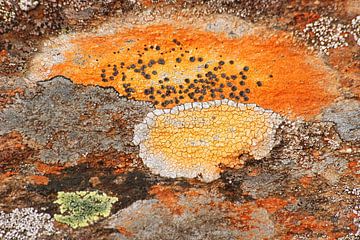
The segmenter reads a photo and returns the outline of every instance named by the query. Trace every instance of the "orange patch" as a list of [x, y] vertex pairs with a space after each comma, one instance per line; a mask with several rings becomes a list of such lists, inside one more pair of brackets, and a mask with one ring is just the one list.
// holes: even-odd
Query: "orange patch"
[[170, 188], [168, 188], [163, 186], [157, 185], [159, 186], [153, 186], [148, 193], [156, 195], [156, 198], [163, 204], [173, 212], [173, 214], [180, 215], [183, 213], [183, 209], [182, 208], [178, 203], [178, 196], [172, 191], [175, 191]]
[[292, 239], [292, 236], [299, 234], [303, 234], [310, 231], [317, 233], [326, 234], [328, 237], [328, 239], [334, 240], [344, 235], [344, 232], [334, 232], [334, 226], [331, 222], [318, 219], [313, 216], [304, 215], [300, 213], [283, 212], [281, 218], [279, 222], [287, 231], [281, 239]]
[[3, 181], [8, 178], [12, 176], [18, 174], [15, 172], [5, 172], [4, 174], [0, 174], [0, 181]]
[[65, 168], [63, 167], [57, 166], [53, 166], [41, 163], [37, 163], [35, 164], [38, 171], [44, 174], [54, 174], [58, 175], [61, 174], [61, 170]]
[[35, 176], [30, 176], [28, 177], [29, 181], [33, 183], [33, 184], [40, 185], [48, 185], [49, 181], [49, 179], [47, 177], [43, 176], [39, 176], [33, 175]]
[[348, 163], [348, 166], [351, 171], [354, 175], [356, 177], [360, 179], [360, 173], [359, 175], [360, 169], [360, 165], [358, 161], [352, 161]]
[[[50, 77], [61, 75], [71, 78], [75, 83], [113, 87], [122, 95], [139, 100], [151, 101], [156, 104], [156, 108], [169, 108], [182, 103], [197, 101], [206, 101], [218, 99], [225, 97], [240, 102], [255, 103], [262, 107], [288, 115], [296, 116], [311, 117], [319, 113], [322, 108], [332, 102], [337, 94], [327, 89], [328, 86], [334, 87], [335, 79], [322, 61], [314, 56], [307, 53], [305, 49], [295, 47], [287, 35], [281, 33], [271, 37], [265, 37], [257, 35], [248, 35], [238, 39], [229, 39], [222, 35], [188, 28], [175, 28], [169, 25], [156, 25], [147, 27], [132, 28], [112, 35], [101, 36], [79, 37], [71, 41], [73, 48], [65, 53], [66, 60], [52, 67]], [[249, 71], [243, 71], [245, 66], [249, 67]], [[185, 90], [192, 84], [194, 85], [186, 92]], [[242, 75], [246, 75], [246, 80], [242, 79]], [[210, 90], [216, 90], [212, 96]], [[221, 77], [222, 73], [226, 74], [225, 78]], [[152, 59], [155, 63], [149, 66]], [[194, 92], [192, 97], [187, 94]], [[210, 70], [214, 75], [208, 74]], [[186, 82], [187, 77], [191, 82]], [[222, 83], [224, 87], [220, 90]], [[165, 64], [160, 64], [164, 60]]]
[[269, 213], [273, 214], [274, 213], [278, 210], [283, 208], [284, 207], [288, 204], [288, 201], [282, 199], [276, 198], [267, 198], [265, 199], [260, 199], [256, 201], [257, 205], [266, 209]]
[[306, 188], [310, 185], [312, 181], [312, 177], [308, 176], [305, 176], [299, 179], [299, 180], [301, 184], [304, 188]]
[[118, 232], [127, 237], [132, 237], [133, 235], [134, 234], [126, 230], [127, 229], [121, 226], [117, 226], [117, 228], [115, 228], [119, 231]]

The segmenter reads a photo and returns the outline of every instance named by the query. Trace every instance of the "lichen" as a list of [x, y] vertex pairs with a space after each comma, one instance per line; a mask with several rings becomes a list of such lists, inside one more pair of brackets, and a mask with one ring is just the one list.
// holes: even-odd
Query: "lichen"
[[115, 90], [91, 86], [83, 86], [74, 84], [69, 80], [62, 77], [58, 77], [51, 80], [39, 83], [35, 94], [28, 94], [22, 99], [18, 98], [14, 104], [0, 112], [0, 135], [15, 131], [20, 132], [24, 138], [39, 149], [40, 158], [45, 164], [64, 163], [76, 164], [76, 160], [90, 153], [112, 149], [122, 152], [129, 153], [137, 150], [131, 143], [132, 139], [132, 130], [135, 124], [139, 123], [148, 112], [152, 110], [150, 104], [128, 100], [119, 97]]
[[262, 109], [253, 104], [242, 104], [226, 99], [201, 103], [197, 102], [180, 105], [171, 109], [156, 110], [148, 114], [143, 123], [135, 126], [134, 143], [140, 145], [140, 156], [148, 167], [155, 173], [168, 177], [187, 177], [191, 178], [198, 177], [207, 182], [217, 179], [221, 171], [219, 165], [230, 167], [243, 164], [238, 158], [241, 154], [249, 153], [256, 159], [261, 159], [269, 153], [274, 144], [274, 137], [276, 128], [281, 122], [279, 115], [271, 111]]
[[56, 221], [67, 224], [73, 228], [85, 227], [98, 221], [102, 217], [106, 217], [110, 215], [111, 208], [113, 203], [117, 202], [118, 199], [115, 197], [110, 197], [103, 193], [99, 193], [96, 191], [91, 192], [85, 191], [78, 191], [76, 192], [58, 192], [57, 200], [54, 203], [60, 204], [60, 214], [55, 214], [54, 217]]
[[0, 210], [0, 239], [5, 240], [35, 240], [47, 235], [52, 235], [55, 231], [53, 224], [53, 221], [50, 215], [45, 213], [38, 213], [36, 209], [32, 208], [16, 208], [12, 212], [6, 213]]

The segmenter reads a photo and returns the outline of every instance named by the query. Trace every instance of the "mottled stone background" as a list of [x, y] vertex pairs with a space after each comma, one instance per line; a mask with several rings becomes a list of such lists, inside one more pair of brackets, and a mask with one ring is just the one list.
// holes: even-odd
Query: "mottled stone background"
[[[85, 1], [75, 0], [53, 1], [0, 1], [0, 238], [35, 239], [200, 239], [297, 239], [332, 239], [351, 240], [360, 239], [360, 78], [359, 63], [360, 10], [358, 1], [348, 0], [324, 1], [291, 1], [273, 0], [215, 1], [165, 0]], [[91, 37], [114, 33], [116, 28], [125, 28], [137, 25], [170, 22], [178, 25], [207, 26], [205, 30], [234, 40], [249, 33], [256, 34], [264, 29], [275, 36], [281, 31], [295, 48], [308, 53], [328, 68], [330, 86], [322, 86], [336, 93], [330, 98], [331, 102], [310, 118], [299, 115], [291, 117], [284, 116], [284, 120], [276, 130], [274, 147], [266, 157], [258, 160], [245, 153], [237, 157], [245, 165], [232, 168], [220, 165], [220, 178], [209, 183], [187, 178], [166, 178], [152, 173], [139, 156], [139, 147], [133, 143], [133, 130], [154, 107], [150, 102], [132, 100], [120, 95], [114, 88], [79, 84], [65, 75], [50, 79], [37, 77], [48, 75], [41, 68], [64, 61], [63, 54], [71, 47], [70, 38], [84, 33]], [[119, 199], [112, 207], [110, 216], [84, 228], [74, 229], [53, 219], [54, 214], [59, 214], [59, 205], [54, 202], [59, 191], [99, 191]], [[302, 91], [300, 82], [295, 92], [300, 105], [309, 94]], [[319, 107], [308, 104], [300, 109], [310, 109]], [[278, 95], [279, 102], [290, 97]], [[291, 58], [286, 67], [292, 68]], [[315, 83], [318, 76], [312, 76]], [[318, 101], [324, 100], [318, 94]]]

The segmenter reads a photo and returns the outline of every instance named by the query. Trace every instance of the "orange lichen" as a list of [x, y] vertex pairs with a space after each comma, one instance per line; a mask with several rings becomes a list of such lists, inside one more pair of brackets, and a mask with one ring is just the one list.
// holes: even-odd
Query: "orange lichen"
[[328, 239], [334, 240], [340, 237], [344, 236], [344, 232], [339, 232], [341, 231], [335, 232], [334, 230], [335, 226], [329, 221], [322, 220], [318, 219], [314, 216], [305, 215], [301, 213], [297, 213], [287, 212], [284, 211], [282, 214], [278, 215], [278, 223], [282, 225], [287, 231], [281, 239], [287, 240], [288, 239], [292, 239], [293, 236], [297, 234], [303, 234], [311, 231], [318, 234], [326, 234]]
[[178, 215], [182, 215], [183, 211], [182, 207], [178, 204], [178, 196], [175, 192], [174, 194], [174, 189], [165, 186], [157, 185], [158, 186], [154, 186], [150, 189], [149, 194], [155, 195], [157, 199], [169, 209], [173, 214]]
[[6, 172], [2, 174], [0, 174], [0, 180], [1, 182], [11, 177], [12, 176], [18, 174], [15, 172]]
[[63, 168], [65, 167], [57, 166], [53, 166], [41, 163], [36, 163], [35, 165], [38, 171], [44, 174], [54, 174], [58, 175], [61, 174], [61, 170], [65, 169]]
[[[218, 75], [218, 81], [211, 87], [218, 88], [222, 83], [226, 86], [227, 80], [219, 76], [224, 72], [228, 76], [237, 75], [237, 79], [233, 81], [233, 86], [240, 90], [247, 88], [252, 91], [248, 95], [248, 101], [278, 112], [299, 116], [310, 117], [318, 113], [335, 98], [336, 94], [327, 88], [334, 85], [334, 77], [324, 63], [314, 56], [309, 54], [303, 49], [295, 47], [286, 34], [279, 33], [270, 37], [265, 37], [257, 35], [247, 35], [237, 39], [231, 39], [222, 35], [190, 28], [176, 28], [170, 25], [155, 25], [128, 29], [114, 34], [102, 36], [79, 36], [71, 40], [71, 46], [65, 54], [65, 61], [55, 64], [49, 69], [42, 69], [42, 73], [48, 71], [47, 77], [63, 75], [72, 79], [75, 83], [99, 85], [106, 87], [114, 87], [121, 95], [130, 96], [135, 99], [151, 101], [158, 104], [157, 108], [171, 107], [180, 103], [193, 102], [185, 93], [180, 100], [180, 85], [190, 85], [183, 81], [187, 78], [193, 80], [199, 74], [203, 77], [209, 70]], [[230, 98], [232, 91], [230, 87], [225, 87], [222, 93], [217, 93], [212, 97], [208, 90], [205, 96], [195, 95], [196, 100], [205, 101], [219, 99], [223, 96]], [[152, 60], [158, 61], [163, 57], [165, 64], [153, 64], [146, 77], [139, 72], [134, 72], [134, 68], [126, 69], [134, 63], [137, 68], [148, 63]], [[176, 92], [168, 96], [162, 97], [165, 91], [161, 89], [161, 85], [167, 85], [175, 87]], [[246, 73], [245, 85], [240, 84], [241, 77], [239, 73], [247, 65], [250, 69]], [[154, 92], [152, 99], [145, 90], [152, 87]], [[246, 98], [237, 95], [233, 99], [237, 101], [246, 101]], [[219, 70], [214, 71], [214, 67], [218, 67], [220, 61], [225, 61]], [[164, 81], [165, 76], [170, 79], [160, 85], [159, 80]], [[164, 107], [160, 104], [166, 100], [170, 101]], [[122, 71], [126, 75], [126, 79], [122, 82]], [[119, 72], [112, 76], [114, 80], [108, 78], [114, 72]], [[124, 61], [124, 67], [120, 68], [120, 63]], [[257, 81], [261, 81], [261, 87], [257, 86]], [[195, 57], [195, 61], [190, 61], [190, 57]], [[154, 76], [151, 71], [157, 71]], [[155, 94], [159, 90], [164, 92]], [[105, 74], [105, 79], [100, 75]], [[208, 68], [204, 67], [207, 62]]]
[[49, 181], [49, 178], [48, 178], [44, 176], [39, 176], [35, 175], [33, 176], [29, 176], [28, 178], [31, 183], [38, 185], [48, 185]]
[[201, 103], [190, 103], [178, 106], [171, 109], [159, 110], [149, 113], [143, 122], [135, 127], [134, 138], [134, 143], [140, 145], [140, 156], [145, 164], [155, 173], [168, 177], [187, 177], [191, 178], [198, 177], [204, 181], [212, 181], [218, 178], [221, 171], [220, 165], [231, 167], [242, 164], [238, 157], [244, 153], [250, 153], [256, 160], [265, 157], [273, 147], [275, 130], [281, 120], [277, 114], [252, 105], [239, 104], [224, 98], [223, 102], [219, 100]]
[[116, 228], [118, 231], [120, 233], [126, 237], [132, 237], [133, 235], [134, 234], [128, 231], [127, 230], [127, 229], [121, 226], [117, 226]]
[[313, 178], [310, 176], [303, 176], [305, 177], [301, 177], [299, 180], [301, 185], [305, 188], [309, 187], [309, 186], [311, 183]]
[[271, 197], [270, 198], [262, 199], [257, 200], [256, 203], [259, 207], [261, 207], [265, 208], [268, 212], [272, 214], [288, 205], [288, 201], [282, 199]]

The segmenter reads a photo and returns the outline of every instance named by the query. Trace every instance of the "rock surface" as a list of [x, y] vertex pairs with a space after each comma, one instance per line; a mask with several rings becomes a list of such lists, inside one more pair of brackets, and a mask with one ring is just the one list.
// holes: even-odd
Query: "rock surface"
[[[77, 0], [43, 1], [0, 1], [0, 238], [9, 239], [149, 239], [207, 239], [211, 240], [256, 239], [293, 240], [297, 239], [356, 240], [360, 238], [360, 132], [359, 9], [353, 0], [320, 1], [210, 0], [167, 0], [83, 1]], [[270, 128], [265, 118], [250, 118], [244, 109], [231, 113], [210, 108], [210, 101], [225, 101], [232, 106], [251, 106], [258, 112], [264, 109], [282, 118], [271, 131], [271, 147], [260, 153], [255, 142], [244, 143], [236, 138], [235, 126], [243, 138], [261, 140], [261, 128]], [[172, 158], [167, 163], [171, 169], [190, 161], [194, 174], [184, 167], [182, 174], [160, 174], [169, 171], [156, 161], [165, 153]], [[60, 223], [54, 218], [64, 213], [57, 200], [60, 192], [68, 215], [77, 210], [73, 224]], [[194, 108], [203, 107], [207, 112], [206, 116], [194, 113], [184, 120], [177, 110], [190, 104]], [[148, 165], [140, 143], [143, 137], [156, 146], [147, 158], [157, 160]], [[215, 136], [212, 148], [204, 148], [205, 140], [216, 131], [226, 133], [221, 140]], [[78, 216], [92, 217], [88, 227], [80, 227]], [[221, 126], [205, 127], [212, 117], [221, 119]], [[155, 121], [160, 111], [168, 116], [168, 122]], [[205, 156], [213, 156], [215, 147], [222, 159], [212, 161]], [[139, 125], [144, 126], [145, 136], [136, 136]], [[88, 200], [81, 200], [79, 193], [91, 193]], [[212, 177], [205, 182], [202, 175], [210, 171]], [[179, 120], [192, 127], [180, 128]], [[192, 142], [192, 148], [180, 147]], [[149, 131], [148, 126], [156, 127], [157, 131]], [[207, 162], [201, 170], [199, 162]], [[106, 197], [94, 199], [93, 195]]]

